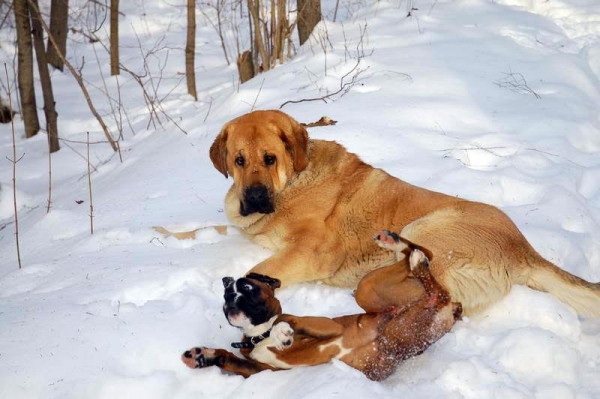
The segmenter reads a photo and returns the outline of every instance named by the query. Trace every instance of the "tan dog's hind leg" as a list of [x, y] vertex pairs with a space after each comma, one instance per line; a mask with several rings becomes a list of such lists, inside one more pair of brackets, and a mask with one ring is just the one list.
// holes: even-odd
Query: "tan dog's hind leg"
[[431, 254], [431, 273], [437, 281], [449, 291], [453, 301], [461, 302], [466, 315], [475, 313], [498, 301], [508, 293], [513, 283], [524, 284], [530, 271], [528, 260], [537, 254], [510, 220], [500, 210], [484, 204], [465, 202], [465, 203], [436, 211], [407, 225], [400, 233], [401, 237], [429, 250]]

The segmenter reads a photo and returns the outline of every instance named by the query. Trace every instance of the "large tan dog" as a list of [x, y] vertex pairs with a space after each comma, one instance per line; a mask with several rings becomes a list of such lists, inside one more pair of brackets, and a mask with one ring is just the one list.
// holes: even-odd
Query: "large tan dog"
[[376, 245], [372, 234], [382, 228], [400, 232], [402, 238], [425, 250], [430, 257], [432, 274], [450, 293], [454, 302], [461, 302], [466, 315], [476, 312], [506, 296], [513, 284], [526, 285], [537, 290], [550, 292], [585, 316], [600, 317], [600, 286], [586, 281], [562, 270], [543, 258], [534, 250], [511, 220], [501, 211], [493, 206], [461, 199], [413, 186], [367, 164], [335, 142], [309, 139], [305, 128], [285, 113], [273, 110], [252, 112], [227, 122], [210, 149], [210, 157], [216, 169], [226, 177], [232, 175], [234, 183], [224, 199], [227, 217], [249, 238], [276, 252], [250, 271], [279, 279], [285, 285], [309, 281], [319, 281], [338, 286], [355, 287], [364, 275], [359, 292], [375, 291], [375, 295], [357, 296], [357, 301], [367, 311], [382, 311], [386, 304], [402, 298], [408, 303], [423, 295], [423, 287], [410, 274], [406, 260]]

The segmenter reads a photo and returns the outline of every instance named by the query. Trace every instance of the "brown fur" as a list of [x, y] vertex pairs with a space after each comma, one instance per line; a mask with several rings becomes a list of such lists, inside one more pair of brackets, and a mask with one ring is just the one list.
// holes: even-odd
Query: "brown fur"
[[[277, 370], [328, 363], [335, 357], [361, 371], [370, 379], [381, 380], [390, 375], [402, 361], [421, 353], [451, 329], [461, 312], [460, 304], [451, 303], [449, 294], [433, 278], [428, 270], [426, 257], [421, 253], [410, 260], [414, 273], [424, 287], [425, 295], [407, 305], [393, 301], [385, 305], [387, 311], [378, 313], [364, 313], [333, 318], [319, 317], [300, 317], [282, 313], [279, 301], [274, 297], [274, 286], [255, 281], [260, 288], [260, 295], [266, 307], [273, 310], [272, 314], [280, 316], [273, 322], [273, 330], [281, 323], [287, 323], [292, 330], [289, 336], [293, 338], [285, 348], [277, 350], [271, 336], [255, 347], [240, 349], [245, 360], [223, 349], [193, 348], [182, 355], [182, 361], [190, 368], [200, 368], [214, 365], [226, 371], [247, 377], [263, 370]], [[254, 280], [256, 275], [250, 274], [246, 277]], [[367, 297], [372, 293], [366, 292], [362, 296]], [[388, 267], [397, 270], [395, 266]]]
[[[367, 164], [335, 142], [309, 139], [306, 130], [292, 118], [280, 111], [256, 111], [237, 118], [226, 124], [210, 149], [210, 157], [216, 168], [225, 176], [232, 176], [234, 182], [225, 199], [225, 211], [230, 220], [246, 235], [256, 242], [274, 251], [274, 255], [255, 266], [251, 271], [276, 277], [285, 285], [308, 281], [319, 281], [338, 286], [355, 287], [362, 277], [369, 274], [362, 282], [363, 292], [376, 291], [368, 299], [356, 297], [367, 311], [379, 311], [389, 297], [402, 297], [409, 301], [422, 295], [422, 287], [411, 278], [404, 259], [398, 263], [407, 271], [389, 276], [385, 269], [375, 270], [394, 263], [396, 259], [392, 253], [376, 246], [372, 239], [373, 232], [383, 228], [399, 232], [402, 237], [429, 251], [432, 255], [432, 274], [451, 293], [453, 300], [462, 303], [467, 314], [479, 311], [507, 294], [513, 284], [523, 284], [538, 290], [551, 292], [583, 315], [600, 317], [600, 287], [563, 271], [540, 256], [531, 246], [511, 220], [500, 210], [492, 206], [445, 195], [411, 185]], [[272, 213], [251, 213], [244, 217], [240, 213], [244, 190], [258, 185], [266, 187], [274, 208]], [[277, 156], [275, 165], [265, 165], [264, 154]], [[246, 163], [242, 166], [236, 165], [236, 157], [243, 153]]]

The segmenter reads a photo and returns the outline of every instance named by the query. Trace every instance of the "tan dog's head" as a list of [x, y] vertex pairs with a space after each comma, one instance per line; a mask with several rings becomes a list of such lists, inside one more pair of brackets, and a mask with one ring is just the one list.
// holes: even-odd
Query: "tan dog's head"
[[227, 123], [215, 140], [210, 149], [210, 157], [216, 169], [226, 177], [232, 175], [234, 182], [234, 189], [240, 201], [240, 213], [243, 217], [253, 213], [269, 214], [275, 211], [275, 196], [283, 190], [294, 173], [304, 170], [309, 162], [307, 155], [308, 137], [306, 129], [291, 117], [281, 111], [272, 110], [268, 111], [255, 111], [239, 117]]

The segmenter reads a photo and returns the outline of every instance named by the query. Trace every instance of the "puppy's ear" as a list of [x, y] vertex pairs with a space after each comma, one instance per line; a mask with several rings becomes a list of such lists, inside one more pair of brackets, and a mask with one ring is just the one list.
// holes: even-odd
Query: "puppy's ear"
[[274, 290], [277, 288], [281, 287], [281, 282], [279, 279], [273, 278], [270, 277], [262, 274], [256, 273], [248, 273], [245, 277], [249, 279], [251, 279], [259, 281], [266, 284], [272, 288]]
[[307, 151], [308, 153], [308, 134], [306, 130], [302, 125], [292, 118], [286, 115], [289, 119], [290, 123], [288, 126], [282, 126], [280, 137], [285, 144], [292, 157], [294, 169], [297, 173], [303, 170], [308, 166], [309, 161]]
[[223, 277], [222, 280], [224, 288], [227, 288], [232, 285], [235, 281], [235, 279], [231, 277]]
[[226, 144], [228, 133], [226, 128], [223, 129], [218, 136], [217, 136], [210, 149], [210, 158], [215, 168], [220, 172], [228, 179], [228, 174], [226, 162], [227, 152], [226, 148]]

